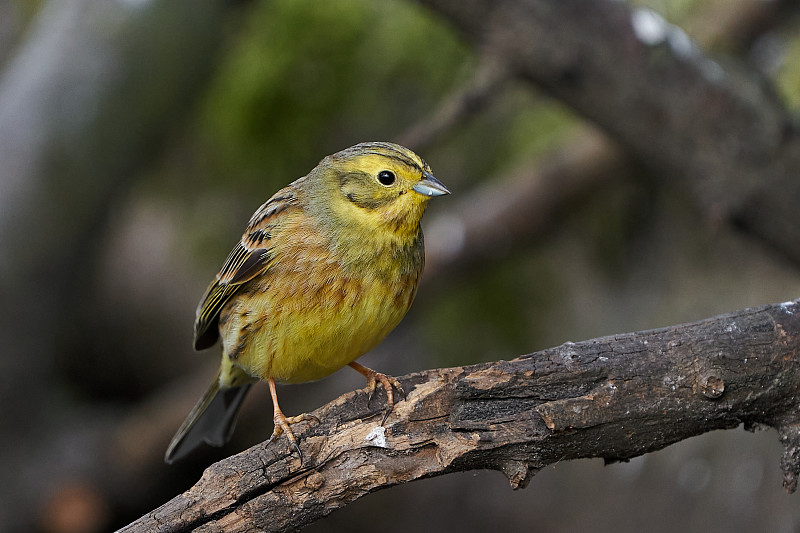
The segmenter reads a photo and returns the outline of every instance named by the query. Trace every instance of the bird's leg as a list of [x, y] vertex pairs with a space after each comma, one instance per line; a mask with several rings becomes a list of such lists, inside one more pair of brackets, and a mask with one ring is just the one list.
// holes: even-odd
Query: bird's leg
[[304, 458], [296, 439], [289, 425], [304, 421], [313, 421], [320, 422], [318, 418], [312, 415], [304, 413], [293, 417], [286, 417], [281, 410], [278, 403], [275, 383], [274, 379], [269, 378], [268, 382], [274, 408], [274, 414], [273, 419], [275, 424], [273, 434], [267, 442], [271, 442], [282, 433], [285, 433], [291, 444], [300, 457], [302, 463]]
[[350, 362], [349, 366], [366, 377], [368, 386], [370, 390], [368, 400], [368, 405], [371, 400], [378, 382], [382, 384], [386, 391], [388, 408], [381, 424], [382, 426], [385, 422], [394, 405], [394, 398], [393, 389], [396, 389], [405, 400], [405, 393], [399, 381], [393, 377], [375, 371], [356, 362]]

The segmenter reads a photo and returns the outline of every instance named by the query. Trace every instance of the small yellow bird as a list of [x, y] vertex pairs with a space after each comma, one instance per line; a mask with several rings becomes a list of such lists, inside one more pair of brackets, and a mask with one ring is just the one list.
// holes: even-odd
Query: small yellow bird
[[231, 437], [237, 412], [251, 384], [259, 379], [268, 381], [274, 408], [275, 436], [285, 433], [296, 450], [300, 451], [289, 425], [314, 418], [307, 414], [286, 418], [278, 405], [275, 383], [303, 383], [320, 379], [347, 365], [365, 375], [372, 392], [379, 381], [385, 388], [390, 410], [394, 403], [392, 386], [403, 392], [397, 380], [356, 363], [356, 359], [376, 346], [403, 318], [413, 301], [424, 264], [424, 248], [420, 222], [429, 198], [450, 193], [431, 173], [429, 165], [409, 149], [386, 142], [361, 143], [325, 158], [309, 173], [276, 193], [254, 213], [242, 237], [203, 296], [196, 313], [194, 347], [201, 351], [222, 340], [222, 360], [217, 376], [172, 439], [165, 456], [167, 464], [179, 459], [203, 442], [221, 447]]

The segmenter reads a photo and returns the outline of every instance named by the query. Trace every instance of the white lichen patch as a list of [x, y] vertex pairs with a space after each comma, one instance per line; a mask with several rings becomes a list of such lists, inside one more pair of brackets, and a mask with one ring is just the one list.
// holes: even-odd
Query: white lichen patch
[[382, 448], [386, 448], [387, 446], [386, 438], [385, 431], [386, 433], [386, 428], [382, 426], [376, 426], [367, 434], [364, 440], [374, 446]]
[[637, 39], [648, 46], [657, 46], [663, 44], [667, 44], [676, 56], [694, 65], [709, 82], [716, 83], [723, 81], [726, 73], [719, 64], [705, 56], [697, 45], [683, 29], [668, 22], [656, 12], [648, 8], [639, 8], [631, 11], [630, 20], [632, 28]]
[[636, 37], [646, 45], [653, 46], [660, 44], [666, 40], [669, 32], [670, 26], [660, 15], [651, 9], [641, 8], [632, 11], [631, 16], [631, 23]]

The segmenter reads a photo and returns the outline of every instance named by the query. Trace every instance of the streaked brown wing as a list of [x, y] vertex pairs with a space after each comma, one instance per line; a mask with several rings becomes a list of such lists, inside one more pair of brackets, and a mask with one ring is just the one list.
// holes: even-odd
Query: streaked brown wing
[[224, 305], [242, 284], [250, 280], [268, 267], [271, 256], [269, 250], [264, 248], [248, 249], [240, 242], [231, 252], [222, 269], [217, 275], [217, 279], [208, 287], [197, 309], [195, 324], [195, 337], [194, 346], [196, 350], [202, 350], [213, 345], [220, 335], [216, 327], [220, 311]]
[[215, 327], [218, 322], [219, 311], [224, 303], [235, 291], [237, 287], [221, 285], [215, 280], [207, 289], [198, 307], [194, 327], [194, 346], [195, 350], [203, 350], [214, 345], [219, 337], [219, 330]]
[[279, 217], [282, 212], [296, 204], [296, 197], [290, 186], [280, 191], [258, 209], [251, 219], [248, 227], [242, 239], [230, 253], [214, 282], [210, 284], [202, 298], [196, 312], [194, 345], [196, 350], [201, 350], [212, 346], [220, 336], [217, 326], [220, 310], [242, 285], [267, 269], [274, 257], [272, 250], [268, 245], [273, 233], [279, 226]]

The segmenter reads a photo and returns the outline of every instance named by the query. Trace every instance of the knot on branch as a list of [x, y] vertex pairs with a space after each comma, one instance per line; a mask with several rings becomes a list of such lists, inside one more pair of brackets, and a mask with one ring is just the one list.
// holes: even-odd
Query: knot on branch
[[526, 461], [509, 460], [499, 464], [499, 469], [507, 478], [513, 490], [523, 489], [526, 488], [532, 478], [540, 469], [531, 467]]
[[725, 389], [725, 384], [722, 378], [713, 374], [705, 374], [699, 378], [699, 389], [703, 396], [710, 399], [717, 399], [721, 397]]

